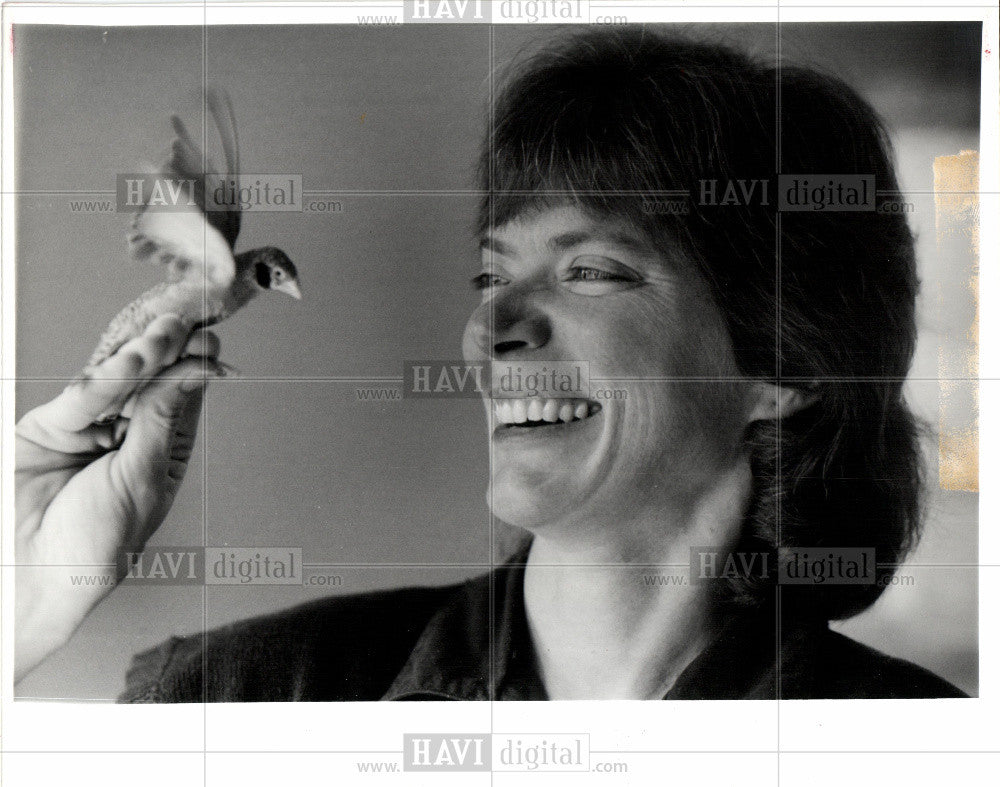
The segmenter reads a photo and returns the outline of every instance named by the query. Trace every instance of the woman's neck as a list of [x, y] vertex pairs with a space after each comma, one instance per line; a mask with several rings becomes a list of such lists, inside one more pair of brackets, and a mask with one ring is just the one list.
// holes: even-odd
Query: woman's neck
[[641, 521], [609, 523], [608, 537], [600, 543], [577, 543], [570, 537], [552, 537], [541, 530], [536, 534], [527, 562], [524, 583], [525, 606], [542, 680], [551, 699], [661, 699], [687, 665], [704, 649], [711, 637], [713, 608], [708, 583], [691, 583], [688, 573], [691, 547], [726, 548], [736, 541], [749, 488], [749, 472], [739, 468], [698, 501], [686, 516], [658, 516], [656, 529]]

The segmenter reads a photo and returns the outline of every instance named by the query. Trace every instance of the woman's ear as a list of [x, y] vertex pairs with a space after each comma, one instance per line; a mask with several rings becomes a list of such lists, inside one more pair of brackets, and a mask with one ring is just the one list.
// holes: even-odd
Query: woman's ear
[[805, 389], [768, 383], [759, 382], [753, 384], [754, 403], [747, 421], [772, 420], [785, 418], [798, 412], [814, 404], [820, 397], [818, 387], [814, 384]]

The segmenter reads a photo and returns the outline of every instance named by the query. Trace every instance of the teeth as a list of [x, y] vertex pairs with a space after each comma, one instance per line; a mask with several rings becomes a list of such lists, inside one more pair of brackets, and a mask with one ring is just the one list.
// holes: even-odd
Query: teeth
[[587, 418], [600, 410], [599, 406], [580, 399], [545, 399], [538, 397], [529, 398], [508, 398], [494, 400], [494, 413], [497, 421], [505, 425], [544, 421], [550, 423], [562, 422], [566, 423]]

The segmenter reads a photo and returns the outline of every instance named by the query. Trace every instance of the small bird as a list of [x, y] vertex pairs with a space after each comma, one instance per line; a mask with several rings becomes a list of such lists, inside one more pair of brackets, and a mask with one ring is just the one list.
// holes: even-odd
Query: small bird
[[163, 314], [174, 313], [192, 330], [218, 323], [233, 314], [260, 293], [271, 289], [301, 300], [298, 276], [295, 266], [285, 253], [275, 247], [263, 247], [233, 255], [241, 221], [240, 204], [205, 204], [221, 185], [239, 192], [239, 150], [234, 113], [227, 93], [217, 89], [207, 90], [206, 102], [219, 133], [226, 161], [226, 174], [220, 175], [204, 160], [200, 149], [176, 114], [170, 118], [175, 134], [169, 158], [159, 176], [177, 189], [178, 197], [166, 208], [151, 204], [148, 196], [133, 221], [127, 243], [132, 258], [164, 263], [168, 280], [151, 288], [119, 312], [104, 331], [84, 370], [84, 376], [128, 341], [140, 335], [153, 320]]

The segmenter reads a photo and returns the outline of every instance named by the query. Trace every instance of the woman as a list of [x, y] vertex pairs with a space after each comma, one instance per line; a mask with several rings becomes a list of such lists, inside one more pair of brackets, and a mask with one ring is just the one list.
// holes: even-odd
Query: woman
[[[902, 216], [835, 205], [798, 213], [780, 210], [781, 176], [872, 177], [880, 192], [897, 189], [888, 140], [873, 110], [844, 84], [808, 70], [762, 64], [729, 49], [635, 31], [578, 35], [522, 64], [500, 95], [480, 163], [483, 302], [469, 320], [462, 347], [469, 362], [499, 365], [586, 363], [592, 379], [611, 380], [625, 398], [485, 399], [491, 450], [489, 501], [493, 514], [532, 535], [503, 567], [457, 587], [408, 589], [328, 599], [199, 635], [172, 640], [136, 658], [123, 701], [457, 699], [656, 699], [964, 696], [955, 687], [914, 665], [886, 656], [830, 631], [827, 624], [871, 605], [918, 534], [920, 474], [916, 424], [901, 395], [914, 348], [916, 279], [912, 236]], [[122, 550], [138, 551], [168, 512], [192, 450], [204, 383], [200, 365], [220, 351], [211, 333], [187, 336], [169, 315], [105, 362], [90, 379], [25, 416], [18, 428], [19, 564], [111, 563]], [[18, 571], [17, 669], [22, 675], [63, 643], [110, 588], [59, 586], [42, 568]], [[788, 556], [864, 552], [873, 559], [863, 582], [791, 585]], [[649, 579], [689, 564], [694, 553], [739, 568], [713, 580], [659, 584]], [[137, 379], [142, 387], [127, 432], [92, 422]]]

